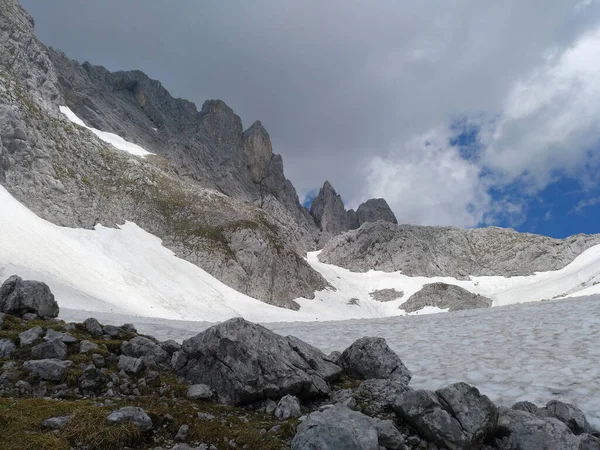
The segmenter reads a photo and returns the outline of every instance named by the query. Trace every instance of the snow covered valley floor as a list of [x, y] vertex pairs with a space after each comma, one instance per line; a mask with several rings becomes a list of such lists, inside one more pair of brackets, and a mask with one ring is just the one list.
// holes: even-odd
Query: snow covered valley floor
[[[292, 334], [318, 347], [327, 353], [334, 350], [343, 350], [355, 340], [365, 335], [384, 337], [413, 373], [412, 386], [435, 389], [453, 382], [465, 381], [476, 386], [498, 404], [511, 405], [517, 401], [528, 400], [540, 405], [554, 399], [576, 404], [585, 412], [593, 426], [600, 427], [600, 295], [568, 299], [512, 305], [497, 308], [463, 311], [454, 313], [324, 322], [303, 322], [269, 323], [264, 325], [282, 335]], [[102, 322], [119, 325], [125, 322], [133, 322], [140, 332], [150, 334], [160, 339], [185, 339], [207, 328], [211, 323], [167, 320], [63, 309], [60, 318], [71, 321], [80, 321], [92, 315]]]

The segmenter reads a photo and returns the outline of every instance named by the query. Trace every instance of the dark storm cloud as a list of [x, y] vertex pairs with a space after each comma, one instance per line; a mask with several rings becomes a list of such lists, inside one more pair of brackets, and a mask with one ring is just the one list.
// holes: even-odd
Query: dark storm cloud
[[[483, 3], [479, 0], [399, 2], [317, 1], [288, 2], [274, 1], [222, 1], [218, 2], [149, 0], [54, 1], [22, 0], [36, 20], [38, 37], [76, 59], [103, 65], [110, 69], [141, 69], [164, 84], [176, 96], [187, 98], [200, 105], [207, 98], [223, 98], [242, 118], [246, 127], [259, 118], [271, 134], [275, 151], [283, 154], [287, 176], [293, 181], [301, 196], [329, 179], [345, 199], [355, 202], [371, 195], [389, 195], [397, 214], [409, 221], [472, 225], [490, 207], [488, 198], [479, 194], [466, 214], [463, 203], [453, 204], [453, 196], [465, 197], [466, 192], [482, 189], [478, 166], [444, 154], [449, 169], [432, 175], [429, 163], [423, 164], [423, 147], [415, 144], [415, 136], [423, 136], [466, 116], [503, 113], [506, 98], [518, 82], [548, 62], [549, 54], [561, 54], [598, 23], [598, 6], [593, 2], [522, 0]], [[435, 205], [440, 211], [424, 216], [418, 211], [419, 205], [406, 204], [404, 199], [411, 186], [398, 185], [396, 177], [409, 175], [416, 189], [439, 199], [440, 177], [447, 177], [444, 205]], [[388, 178], [387, 186], [378, 183]], [[399, 169], [388, 171], [395, 163]], [[400, 168], [410, 167], [410, 174]]]

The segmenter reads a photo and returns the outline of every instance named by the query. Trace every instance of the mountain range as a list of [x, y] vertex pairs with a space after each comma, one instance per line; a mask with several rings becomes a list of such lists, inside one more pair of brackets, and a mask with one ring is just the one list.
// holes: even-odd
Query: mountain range
[[[43, 44], [35, 36], [33, 18], [14, 0], [0, 0], [0, 179], [4, 238], [0, 238], [0, 278], [7, 278], [15, 270], [35, 275], [74, 300], [69, 306], [85, 309], [120, 307], [126, 313], [142, 307], [144, 314], [218, 319], [255, 310], [269, 318], [305, 320], [323, 318], [367, 317], [402, 314], [402, 304], [422, 287], [433, 282], [461, 286], [467, 295], [482, 294], [494, 305], [571, 295], [596, 283], [595, 254], [600, 235], [579, 235], [560, 240], [493, 227], [469, 230], [401, 224], [384, 199], [368, 199], [355, 210], [347, 210], [340, 196], [327, 180], [309, 208], [302, 206], [292, 183], [285, 177], [282, 157], [274, 152], [268, 132], [258, 120], [246, 128], [232, 109], [221, 100], [206, 100], [200, 108], [190, 101], [172, 97], [162, 84], [138, 70], [113, 72], [88, 62], [80, 63]], [[523, 293], [541, 279], [550, 287], [537, 296]], [[180, 287], [159, 288], [180, 275]], [[567, 272], [571, 280], [560, 288], [555, 281]], [[269, 305], [292, 310], [274, 313]]]

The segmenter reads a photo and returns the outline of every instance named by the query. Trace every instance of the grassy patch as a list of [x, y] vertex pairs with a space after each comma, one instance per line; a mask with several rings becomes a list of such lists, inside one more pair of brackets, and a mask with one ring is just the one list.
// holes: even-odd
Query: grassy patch
[[[186, 424], [190, 427], [189, 434], [190, 440], [213, 444], [219, 449], [229, 448], [227, 442], [233, 439], [239, 447], [259, 450], [279, 450], [286, 447], [286, 442], [295, 432], [297, 421], [279, 422], [271, 416], [243, 409], [181, 399], [168, 399], [153, 397], [141, 397], [136, 400], [117, 402], [109, 406], [99, 405], [93, 400], [63, 401], [39, 399], [0, 399], [0, 448], [8, 450], [43, 449], [68, 449], [75, 446], [86, 446], [91, 450], [104, 450], [128, 447], [136, 449], [151, 448], [173, 438], [181, 425]], [[142, 433], [134, 424], [109, 424], [106, 420], [107, 414], [124, 406], [141, 406], [153, 420], [154, 428], [148, 432]], [[47, 418], [66, 415], [73, 417], [60, 432], [51, 432], [42, 428], [41, 423]], [[215, 420], [203, 421], [198, 418], [198, 412], [210, 413], [215, 416]], [[259, 433], [260, 429], [267, 430], [276, 425], [282, 425], [279, 433]]]

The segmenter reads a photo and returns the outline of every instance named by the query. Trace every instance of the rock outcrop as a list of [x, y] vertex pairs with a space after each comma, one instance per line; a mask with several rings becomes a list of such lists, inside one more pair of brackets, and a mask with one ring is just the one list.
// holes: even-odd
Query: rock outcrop
[[188, 363], [178, 372], [189, 382], [195, 384], [207, 384], [216, 391], [219, 402], [226, 404], [241, 405], [259, 401], [270, 398], [279, 398], [287, 394], [295, 395], [300, 398], [311, 398], [325, 395], [329, 393], [328, 381], [334, 380], [341, 374], [341, 368], [327, 360], [324, 354], [317, 349], [293, 337], [284, 338], [259, 325], [253, 324], [240, 318], [235, 318], [214, 326], [199, 334], [183, 342], [183, 350], [187, 353]]
[[531, 275], [539, 271], [558, 270], [570, 263], [585, 250], [600, 243], [600, 235], [575, 235], [562, 240], [495, 227], [464, 230], [453, 227], [440, 227], [399, 225], [383, 221], [363, 224], [360, 228], [336, 237], [327, 244], [319, 255], [319, 261], [337, 265], [356, 272], [365, 272], [369, 270], [400, 271], [407, 276], [448, 276], [466, 280], [470, 276], [518, 276]]
[[14, 274], [6, 280], [0, 288], [0, 312], [20, 316], [29, 313], [34, 314], [41, 318], [53, 318], [58, 316], [59, 308], [55, 299], [48, 286], [44, 283], [36, 281], [24, 280]]
[[427, 284], [420, 290], [414, 294], [405, 302], [398, 307], [408, 313], [417, 311], [429, 306], [452, 311], [481, 308], [488, 308], [492, 306], [492, 300], [481, 295], [472, 293], [458, 286], [439, 282], [435, 283]]

